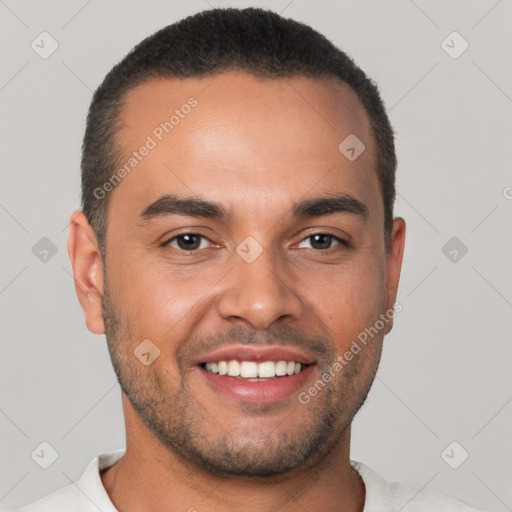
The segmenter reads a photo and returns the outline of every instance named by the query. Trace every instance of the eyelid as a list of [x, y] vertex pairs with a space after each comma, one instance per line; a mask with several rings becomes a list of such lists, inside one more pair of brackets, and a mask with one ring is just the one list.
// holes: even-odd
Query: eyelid
[[[350, 245], [349, 241], [343, 238], [328, 231], [317, 231], [308, 234], [301, 239], [296, 245], [298, 245], [302, 243], [306, 240], [316, 235], [324, 235], [331, 236], [335, 240], [342, 246], [349, 247]], [[327, 252], [335, 248], [337, 246], [334, 246], [327, 249], [317, 249], [312, 248], [310, 249], [322, 252]]]
[[299, 243], [312, 236], [322, 234], [331, 236], [342, 244], [347, 246], [351, 246], [352, 237], [346, 233], [341, 234], [337, 234], [333, 231], [340, 231], [334, 229], [331, 227], [315, 227], [313, 228], [308, 228], [302, 233], [301, 238]]
[[[323, 230], [317, 230], [303, 235], [301, 239], [295, 246], [316, 235], [325, 235], [330, 236], [338, 242], [341, 246], [349, 247], [351, 242], [333, 233], [330, 230], [327, 229]], [[166, 238], [162, 245], [163, 247], [170, 245], [170, 243], [180, 237], [180, 236], [191, 235], [197, 236], [208, 241], [213, 245], [218, 245], [205, 235], [201, 233], [192, 231], [186, 231], [176, 234], [169, 238]], [[193, 254], [211, 247], [201, 249], [196, 249], [188, 251], [179, 248], [175, 248], [178, 252]], [[327, 252], [337, 246], [326, 249], [318, 249], [312, 248], [313, 251]]]
[[[167, 246], [173, 241], [182, 236], [189, 235], [197, 236], [208, 241], [211, 245], [216, 245], [210, 238], [203, 234], [198, 232], [192, 231], [186, 231], [174, 235], [171, 237], [167, 238], [163, 241], [162, 246]], [[205, 249], [197, 249], [189, 251], [186, 251], [178, 248], [177, 250], [181, 252], [194, 253]]]

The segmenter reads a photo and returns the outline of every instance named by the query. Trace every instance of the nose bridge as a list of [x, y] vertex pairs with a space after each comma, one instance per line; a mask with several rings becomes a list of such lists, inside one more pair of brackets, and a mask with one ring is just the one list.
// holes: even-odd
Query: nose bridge
[[228, 274], [229, 278], [224, 289], [218, 305], [220, 315], [226, 319], [235, 317], [242, 318], [251, 323], [255, 329], [266, 329], [276, 320], [283, 316], [300, 317], [302, 305], [300, 300], [293, 291], [293, 286], [286, 271], [286, 265], [281, 262], [273, 249], [268, 247], [263, 248], [254, 240], [249, 237], [237, 246], [236, 253], [232, 254], [233, 270]]

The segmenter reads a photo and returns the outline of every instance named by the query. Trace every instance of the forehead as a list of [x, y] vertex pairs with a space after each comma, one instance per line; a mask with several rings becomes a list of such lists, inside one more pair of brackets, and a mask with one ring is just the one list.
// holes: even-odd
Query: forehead
[[[127, 208], [141, 208], [164, 193], [184, 192], [188, 195], [199, 194], [223, 202], [229, 197], [234, 206], [236, 198], [249, 212], [251, 202], [257, 201], [261, 209], [287, 203], [291, 198], [304, 195], [314, 188], [349, 193], [369, 202], [378, 200], [379, 193], [375, 171], [374, 143], [367, 115], [355, 92], [344, 83], [331, 79], [313, 79], [300, 76], [275, 79], [259, 79], [247, 73], [233, 71], [198, 79], [152, 79], [127, 92], [121, 114], [123, 127], [118, 134], [118, 145], [121, 155], [121, 165], [128, 164], [125, 178], [115, 189], [111, 201]], [[338, 147], [348, 136], [355, 136], [367, 147], [355, 161], [350, 161]], [[142, 158], [138, 149], [149, 147]]]

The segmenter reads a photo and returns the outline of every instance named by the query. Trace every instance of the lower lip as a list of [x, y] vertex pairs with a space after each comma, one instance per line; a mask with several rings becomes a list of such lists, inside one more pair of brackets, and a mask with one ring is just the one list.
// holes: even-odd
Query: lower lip
[[311, 364], [298, 374], [290, 376], [285, 376], [262, 380], [254, 381], [224, 375], [224, 376], [207, 371], [199, 366], [201, 373], [212, 387], [218, 391], [237, 401], [255, 403], [270, 403], [282, 400], [299, 391], [305, 384], [314, 371], [316, 366], [315, 364]]

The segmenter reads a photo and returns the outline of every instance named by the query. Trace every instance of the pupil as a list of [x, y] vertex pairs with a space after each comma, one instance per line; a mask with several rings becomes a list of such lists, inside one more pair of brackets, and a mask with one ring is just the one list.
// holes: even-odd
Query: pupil
[[315, 242], [320, 241], [319, 243], [321, 247], [319, 248], [329, 248], [331, 241], [331, 235], [325, 234], [317, 234], [313, 236]]
[[[194, 250], [198, 248], [200, 244], [200, 239], [198, 235], [181, 235], [178, 239], [178, 245], [179, 245], [181, 249], [188, 250]], [[182, 243], [185, 239], [188, 243]], [[194, 243], [193, 239], [195, 238], [196, 239], [195, 243]]]

